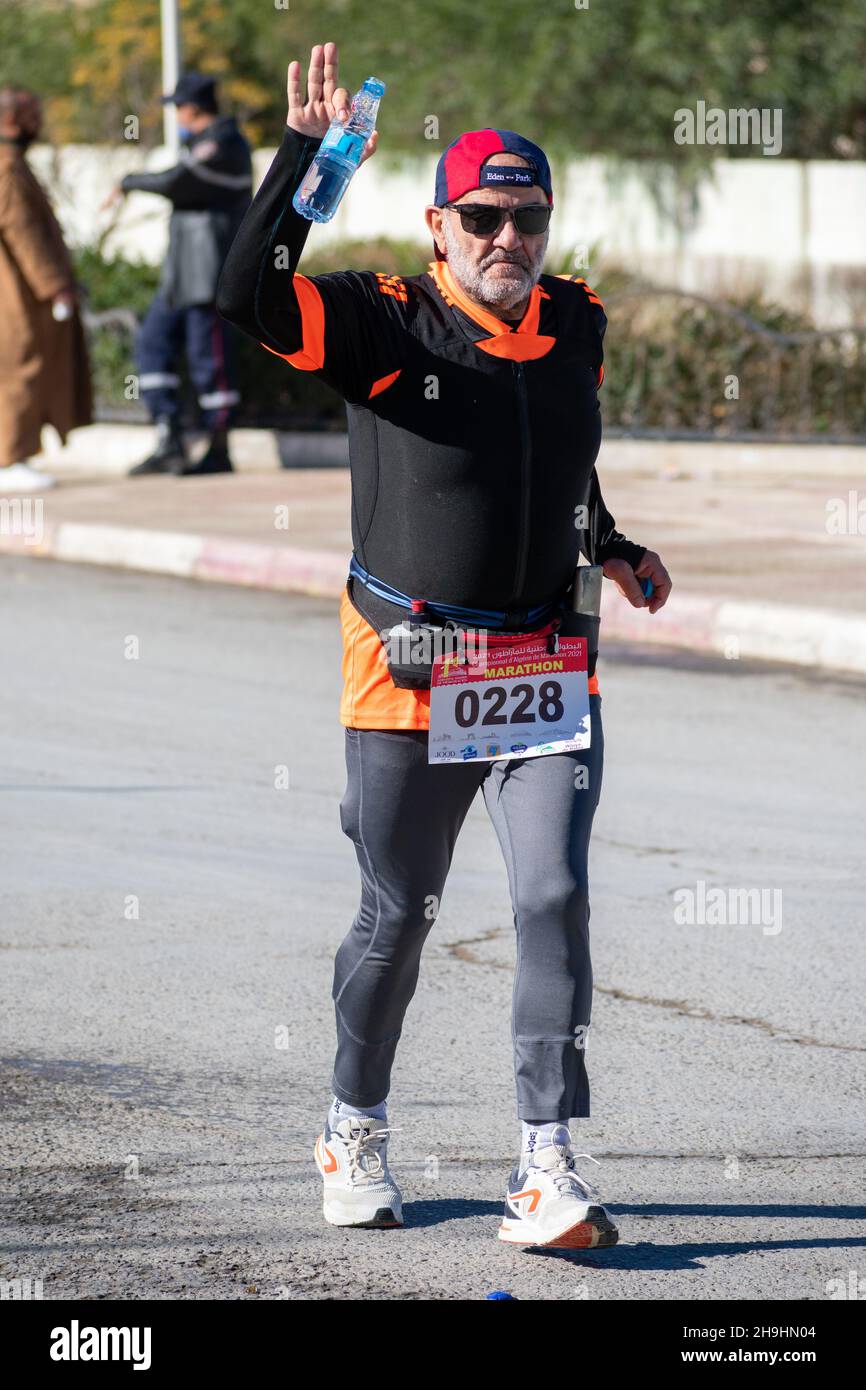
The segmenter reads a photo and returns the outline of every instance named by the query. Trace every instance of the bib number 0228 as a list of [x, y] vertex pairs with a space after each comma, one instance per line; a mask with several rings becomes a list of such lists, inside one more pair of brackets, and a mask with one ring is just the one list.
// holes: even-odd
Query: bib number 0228
[[[466, 688], [457, 695], [454, 712], [457, 726], [464, 729], [536, 723], [539, 719], [546, 724], [558, 724], [564, 716], [563, 690], [561, 683], [555, 680], [548, 680], [536, 687], [528, 683], [516, 684], [509, 689], [502, 685], [490, 685], [480, 693], [476, 687]], [[487, 707], [482, 713], [482, 701]], [[509, 703], [510, 708], [503, 712]]]
[[428, 761], [441, 764], [535, 757], [590, 747], [591, 736], [587, 667], [587, 644], [585, 638], [561, 637], [557, 647], [549, 651], [546, 638], [527, 633], [501, 645], [488, 644], [487, 652], [464, 661], [443, 657], [434, 660], [431, 683]]

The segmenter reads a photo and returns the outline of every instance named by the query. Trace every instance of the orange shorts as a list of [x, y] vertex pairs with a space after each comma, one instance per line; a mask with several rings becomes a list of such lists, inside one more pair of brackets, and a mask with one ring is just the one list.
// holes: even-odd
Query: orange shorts
[[[343, 688], [340, 705], [340, 722], [343, 726], [366, 729], [428, 730], [430, 691], [396, 687], [391, 679], [383, 646], [378, 634], [356, 609], [344, 587], [340, 603], [340, 618], [343, 642], [342, 672]], [[597, 675], [593, 675], [588, 682], [589, 693], [599, 695]]]

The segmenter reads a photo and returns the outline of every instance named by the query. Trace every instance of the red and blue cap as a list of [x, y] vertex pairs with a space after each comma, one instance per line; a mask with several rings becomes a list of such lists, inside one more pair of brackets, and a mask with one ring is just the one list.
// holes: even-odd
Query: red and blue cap
[[[552, 182], [548, 160], [540, 147], [514, 131], [487, 128], [464, 133], [450, 144], [439, 159], [436, 171], [434, 202], [439, 207], [456, 200], [466, 193], [481, 187], [523, 187], [540, 186], [546, 194], [549, 204], [553, 206]], [[530, 166], [501, 164], [490, 166], [487, 162], [491, 156], [508, 152], [521, 157]], [[436, 247], [437, 259], [441, 257]]]
[[[464, 133], [447, 147], [437, 164], [434, 201], [437, 206], [454, 201], [473, 189], [488, 186], [540, 186], [546, 194], [551, 207], [553, 202], [550, 168], [544, 152], [536, 145], [513, 131], [488, 128]], [[533, 167], [500, 165], [491, 167], [486, 164], [491, 156], [509, 152], [520, 157]]]

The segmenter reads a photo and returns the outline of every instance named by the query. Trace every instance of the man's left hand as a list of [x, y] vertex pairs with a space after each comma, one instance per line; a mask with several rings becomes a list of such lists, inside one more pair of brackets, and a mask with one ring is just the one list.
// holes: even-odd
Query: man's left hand
[[[655, 613], [667, 602], [672, 586], [671, 578], [657, 553], [647, 550], [637, 568], [633, 571], [630, 564], [624, 559], [609, 559], [603, 563], [603, 572], [605, 577], [612, 580], [623, 595], [634, 607], [647, 607], [650, 613]], [[647, 601], [638, 581], [647, 578], [651, 579], [653, 587], [651, 596]]]

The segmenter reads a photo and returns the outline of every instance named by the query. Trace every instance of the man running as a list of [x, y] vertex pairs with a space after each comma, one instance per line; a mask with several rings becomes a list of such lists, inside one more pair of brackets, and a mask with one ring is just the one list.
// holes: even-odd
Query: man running
[[[340, 609], [344, 648], [342, 707], [348, 780], [340, 809], [342, 828], [355, 844], [362, 882], [359, 911], [336, 956], [333, 989], [337, 1035], [331, 1108], [314, 1148], [329, 1223], [353, 1226], [402, 1225], [401, 1194], [387, 1166], [387, 1098], [395, 1052], [461, 825], [480, 787], [507, 864], [517, 941], [512, 1024], [521, 1151], [508, 1183], [499, 1238], [522, 1245], [584, 1247], [614, 1244], [617, 1228], [575, 1163], [568, 1122], [590, 1115], [584, 1047], [592, 1007], [587, 854], [602, 777], [603, 739], [594, 650], [585, 676], [591, 741], [587, 748], [502, 757], [472, 748], [445, 765], [430, 762], [431, 696], [429, 673], [402, 668], [385, 636], [407, 616], [480, 629], [492, 642], [556, 643], [566, 633], [578, 553], [599, 566], [634, 606], [658, 611], [672, 586], [659, 556], [621, 536], [602, 498], [595, 466], [601, 435], [598, 401], [605, 317], [599, 297], [579, 278], [542, 275], [553, 197], [548, 161], [539, 147], [512, 131], [487, 129], [460, 135], [438, 161], [434, 200], [425, 211], [436, 255], [426, 272], [405, 278], [366, 271], [305, 276], [295, 271], [312, 224], [294, 211], [291, 200], [336, 112], [348, 117], [350, 94], [338, 84], [337, 46], [314, 46], [304, 92], [299, 61], [288, 65], [288, 119], [282, 143], [227, 257], [218, 291], [218, 310], [270, 351], [327, 382], [347, 401], [352, 490], [353, 555]], [[377, 149], [375, 132], [365, 146], [364, 159]], [[527, 699], [544, 698], [531, 683]], [[639, 580], [653, 583], [649, 600]]]

